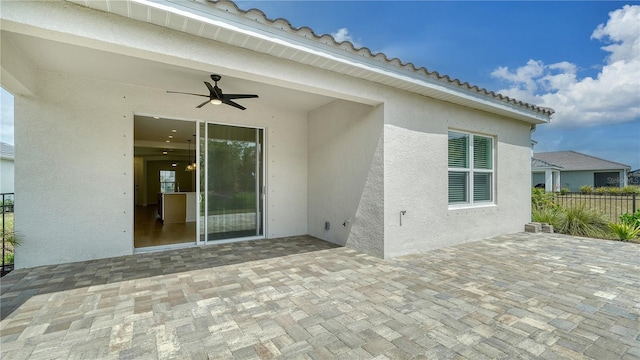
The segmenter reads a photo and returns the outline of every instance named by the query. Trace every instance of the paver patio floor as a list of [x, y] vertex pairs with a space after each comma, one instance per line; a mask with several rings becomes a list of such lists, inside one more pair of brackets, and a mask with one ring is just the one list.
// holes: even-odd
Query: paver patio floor
[[184, 249], [15, 271], [2, 278], [0, 341], [2, 359], [148, 359], [279, 358], [344, 359], [367, 358], [390, 359], [429, 358], [482, 359], [487, 358], [640, 359], [640, 245], [571, 237], [554, 234], [531, 234], [517, 233], [385, 261], [306, 236]]

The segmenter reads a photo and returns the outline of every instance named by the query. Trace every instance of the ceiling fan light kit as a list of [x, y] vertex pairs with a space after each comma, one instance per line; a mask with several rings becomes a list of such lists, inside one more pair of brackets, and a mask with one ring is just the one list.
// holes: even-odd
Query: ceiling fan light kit
[[221, 76], [213, 73], [210, 77], [214, 82], [214, 87], [207, 81], [204, 82], [209, 91], [209, 95], [172, 91], [167, 91], [167, 93], [183, 94], [203, 97], [207, 97], [208, 100], [198, 105], [196, 108], [200, 108], [209, 103], [216, 105], [225, 104], [241, 110], [245, 110], [245, 107], [233, 101], [233, 100], [238, 99], [257, 98], [260, 96], [253, 94], [224, 94], [221, 88], [219, 88], [217, 83], [221, 80]]

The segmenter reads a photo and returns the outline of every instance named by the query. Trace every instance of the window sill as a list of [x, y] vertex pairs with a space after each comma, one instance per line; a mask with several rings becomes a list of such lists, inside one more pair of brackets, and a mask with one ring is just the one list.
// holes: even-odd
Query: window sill
[[462, 210], [477, 209], [488, 208], [497, 207], [497, 204], [493, 203], [483, 203], [479, 204], [469, 205], [471, 204], [450, 205], [448, 206], [448, 210]]

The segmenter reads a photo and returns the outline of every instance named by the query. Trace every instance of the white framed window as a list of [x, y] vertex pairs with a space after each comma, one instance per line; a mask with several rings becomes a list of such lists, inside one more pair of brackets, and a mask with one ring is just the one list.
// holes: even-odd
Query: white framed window
[[494, 141], [493, 137], [458, 131], [448, 131], [448, 201], [450, 206], [468, 206], [492, 204], [494, 200]]
[[176, 177], [175, 171], [161, 170], [160, 171], [159, 175], [160, 181], [160, 192], [164, 193], [167, 192], [173, 192], [175, 191], [175, 187]]

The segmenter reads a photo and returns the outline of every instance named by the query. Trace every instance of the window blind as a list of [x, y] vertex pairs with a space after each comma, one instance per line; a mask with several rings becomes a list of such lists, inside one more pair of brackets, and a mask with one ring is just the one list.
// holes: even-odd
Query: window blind
[[449, 203], [463, 203], [468, 201], [468, 193], [467, 189], [468, 187], [468, 172], [449, 172], [448, 179], [448, 193]]
[[469, 135], [455, 132], [448, 132], [448, 166], [456, 168], [468, 168], [469, 166], [468, 161]]
[[474, 155], [474, 169], [492, 169], [492, 139], [490, 138], [475, 135], [473, 138]]
[[473, 174], [474, 183], [473, 181], [473, 197], [474, 201], [492, 201], [491, 192], [492, 188], [491, 183], [491, 173], [479, 173], [477, 172]]

